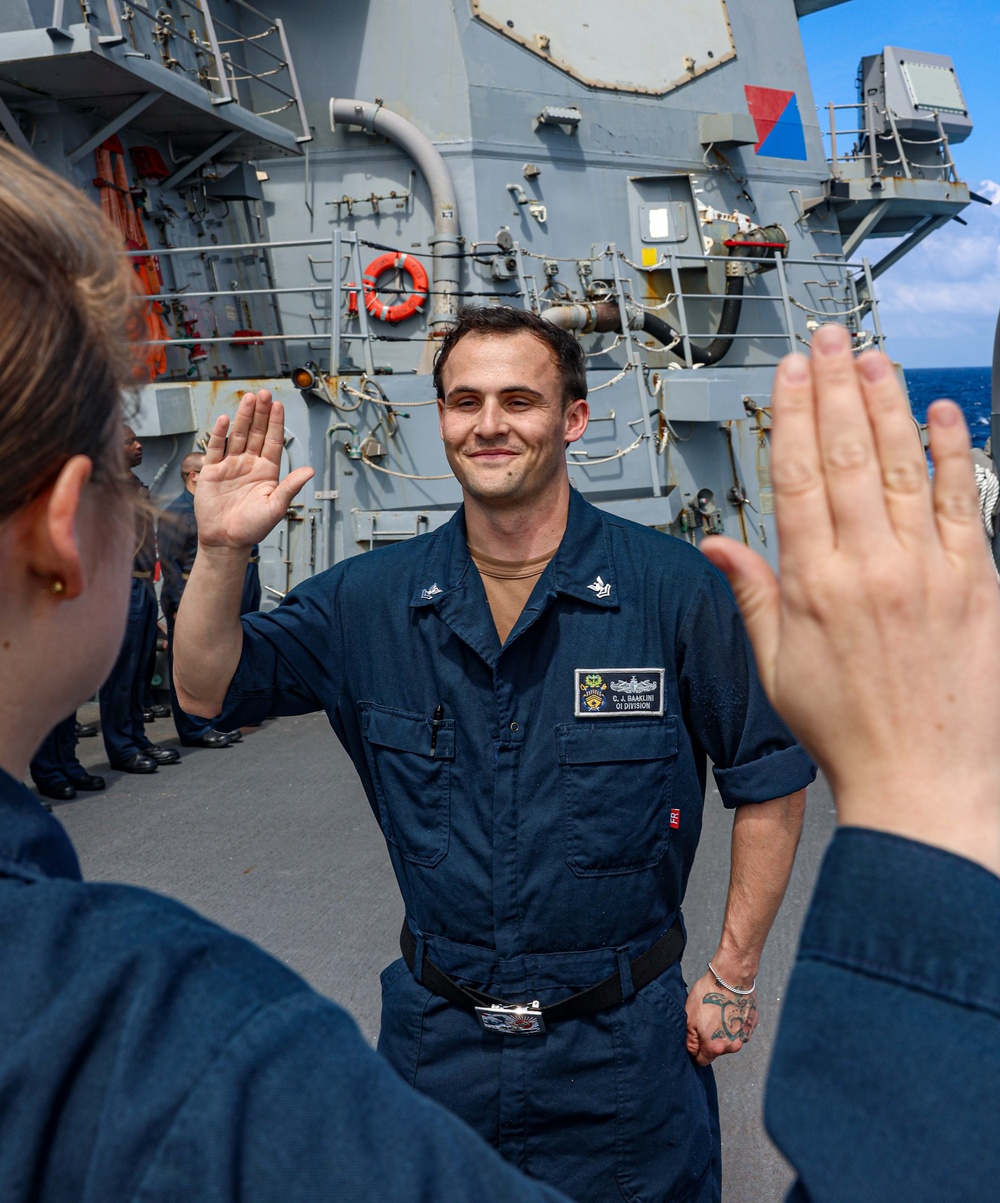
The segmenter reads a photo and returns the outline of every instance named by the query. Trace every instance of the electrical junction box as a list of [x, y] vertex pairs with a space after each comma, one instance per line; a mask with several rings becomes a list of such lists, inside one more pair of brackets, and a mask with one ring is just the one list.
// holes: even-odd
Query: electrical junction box
[[236, 165], [218, 178], [207, 180], [205, 187], [206, 195], [214, 199], [223, 200], [263, 200], [263, 192], [256, 169], [252, 163], [243, 162]]
[[699, 121], [699, 141], [704, 146], [713, 145], [719, 146], [734, 145], [755, 145], [759, 140], [754, 120], [749, 113], [714, 113], [701, 115]]
[[178, 384], [148, 385], [139, 390], [137, 409], [129, 423], [140, 437], [168, 436], [194, 432], [199, 428], [195, 409], [193, 389], [189, 384]]
[[972, 121], [950, 56], [926, 53], [887, 46], [880, 55], [868, 56], [861, 60], [859, 75], [862, 102], [874, 100], [876, 107], [876, 132], [883, 133], [891, 129], [885, 110], [891, 110], [899, 133], [905, 136], [921, 136], [925, 140], [938, 136], [935, 114], [939, 116], [944, 131], [951, 143], [964, 141], [972, 131]]

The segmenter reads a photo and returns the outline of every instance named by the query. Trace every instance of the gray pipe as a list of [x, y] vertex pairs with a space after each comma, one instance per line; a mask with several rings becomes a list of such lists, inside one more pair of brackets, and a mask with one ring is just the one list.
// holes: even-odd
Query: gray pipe
[[457, 199], [451, 175], [442, 157], [431, 141], [410, 122], [380, 104], [354, 99], [332, 98], [330, 102], [331, 131], [337, 124], [358, 126], [387, 138], [404, 150], [417, 165], [429, 187], [432, 199], [434, 233], [430, 240], [433, 255], [431, 284], [432, 302], [429, 322], [431, 333], [454, 324], [461, 264]]
[[[603, 301], [594, 303], [561, 304], [547, 308], [539, 315], [542, 319], [565, 330], [580, 334], [622, 332], [621, 316], [617, 302]], [[628, 317], [628, 329], [642, 332], [650, 315], [639, 312]]]
[[[565, 330], [583, 333], [621, 331], [621, 322], [617, 302], [599, 302], [598, 303], [562, 304], [548, 308], [540, 314], [541, 318]], [[629, 323], [631, 329], [640, 328], [633, 319]]]
[[565, 304], [548, 308], [540, 314], [541, 318], [562, 329], [575, 332], [589, 332], [593, 330], [593, 306], [585, 304]]

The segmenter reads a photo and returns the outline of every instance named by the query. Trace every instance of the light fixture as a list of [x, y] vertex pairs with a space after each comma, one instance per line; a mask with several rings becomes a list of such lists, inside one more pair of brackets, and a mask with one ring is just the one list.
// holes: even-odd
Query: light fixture
[[695, 503], [695, 507], [702, 515], [707, 516], [715, 512], [717, 508], [713, 491], [707, 488], [703, 488], [696, 493]]
[[305, 365], [293, 369], [291, 373], [291, 380], [295, 387], [302, 391], [312, 390], [316, 387], [318, 376], [318, 370], [316, 364], [312, 361], [308, 361]]

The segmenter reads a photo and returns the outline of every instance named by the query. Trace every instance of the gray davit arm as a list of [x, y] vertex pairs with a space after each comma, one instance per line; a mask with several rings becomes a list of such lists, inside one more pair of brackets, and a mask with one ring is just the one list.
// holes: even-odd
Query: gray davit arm
[[430, 241], [432, 248], [431, 315], [429, 321], [431, 335], [443, 333], [445, 328], [454, 323], [461, 266], [458, 209], [454, 185], [446, 163], [432, 142], [408, 120], [379, 104], [355, 99], [331, 98], [330, 103], [331, 130], [338, 124], [358, 126], [388, 139], [405, 151], [417, 166], [429, 187], [432, 200], [434, 232]]

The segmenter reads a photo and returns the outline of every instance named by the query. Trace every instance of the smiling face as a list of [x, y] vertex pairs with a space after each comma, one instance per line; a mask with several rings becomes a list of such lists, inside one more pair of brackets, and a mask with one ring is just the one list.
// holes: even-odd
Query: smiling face
[[444, 399], [438, 401], [441, 434], [450, 466], [462, 486], [465, 497], [491, 509], [520, 507], [552, 497], [568, 485], [565, 446], [581, 437], [586, 427], [590, 409], [583, 399], [564, 405], [562, 381], [548, 346], [528, 331], [507, 335], [466, 335], [454, 346], [445, 365], [442, 379]]

